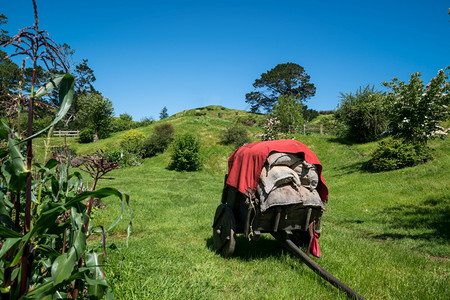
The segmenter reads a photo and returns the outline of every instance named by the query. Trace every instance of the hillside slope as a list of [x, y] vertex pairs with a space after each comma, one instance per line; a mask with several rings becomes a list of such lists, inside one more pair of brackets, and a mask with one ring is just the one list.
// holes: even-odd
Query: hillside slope
[[[227, 166], [227, 158], [235, 149], [219, 143], [221, 131], [238, 121], [235, 117], [251, 118], [248, 113], [215, 107], [193, 110], [181, 113], [142, 129], [146, 134], [150, 134], [155, 125], [164, 122], [173, 123], [177, 134], [191, 132], [201, 138], [206, 167], [200, 172], [178, 172], [166, 170], [171, 154], [167, 152], [145, 160], [141, 166], [123, 168], [110, 173], [116, 180], [100, 182], [100, 186], [114, 186], [129, 194], [134, 212], [132, 236], [127, 249], [122, 233], [127, 225], [123, 224], [109, 237], [123, 252], [109, 252], [108, 279], [118, 299], [241, 299], [282, 298], [346, 299], [344, 295], [322, 280], [295, 258], [286, 253], [270, 235], [266, 235], [256, 242], [250, 242], [238, 236], [235, 254], [232, 259], [226, 260], [215, 254], [211, 245], [211, 227], [215, 209], [219, 203]], [[444, 299], [449, 295], [450, 269], [450, 157], [450, 140], [432, 142], [434, 160], [420, 166], [382, 173], [369, 173], [360, 168], [368, 159], [378, 143], [348, 144], [332, 136], [309, 135], [303, 136], [297, 135], [296, 139], [307, 145], [316, 153], [324, 167], [324, 176], [331, 195], [323, 219], [323, 229], [320, 243], [323, 257], [315, 260], [331, 273], [368, 299]], [[115, 199], [106, 199], [106, 209], [96, 211], [94, 217], [96, 223], [111, 223], [121, 208]], [[96, 147], [114, 146], [122, 133], [118, 133], [100, 143], [85, 145], [72, 144], [80, 154], [91, 151]], [[260, 132], [260, 127], [246, 127], [254, 134]]]

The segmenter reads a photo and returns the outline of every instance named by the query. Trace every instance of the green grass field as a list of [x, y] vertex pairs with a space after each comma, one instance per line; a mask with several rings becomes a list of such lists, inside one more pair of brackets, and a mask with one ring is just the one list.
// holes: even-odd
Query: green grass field
[[[234, 149], [220, 144], [218, 136], [225, 127], [233, 123], [231, 119], [210, 115], [182, 114], [169, 118], [178, 133], [189, 131], [194, 132], [202, 139], [202, 150], [205, 157], [205, 168], [198, 172], [182, 173], [166, 170], [171, 155], [167, 153], [145, 160], [141, 166], [123, 168], [109, 173], [116, 179], [100, 181], [100, 186], [113, 186], [129, 194], [133, 213], [133, 232], [126, 247], [126, 218], [108, 237], [109, 243], [114, 243], [120, 250], [110, 250], [106, 268], [107, 278], [117, 299], [345, 299], [346, 296], [317, 275], [287, 251], [269, 235], [265, 235], [258, 241], [250, 242], [241, 236], [237, 237], [236, 251], [231, 259], [223, 259], [212, 250], [212, 223], [215, 210], [220, 201], [228, 157]], [[332, 136], [311, 135], [295, 137], [316, 152], [324, 167], [323, 173], [329, 189], [330, 197], [323, 218], [323, 229], [320, 244], [323, 257], [313, 259], [343, 282], [368, 299], [450, 299], [450, 175], [450, 141], [433, 141], [434, 160], [424, 165], [383, 173], [369, 173], [361, 170], [377, 143], [349, 145]], [[115, 199], [105, 199], [106, 209], [95, 211], [94, 222], [107, 224], [112, 222], [120, 210], [120, 203]], [[98, 144], [81, 145], [71, 142], [79, 153], [86, 153], [96, 148], [116, 144], [121, 132]], [[153, 125], [142, 130], [148, 135]]]

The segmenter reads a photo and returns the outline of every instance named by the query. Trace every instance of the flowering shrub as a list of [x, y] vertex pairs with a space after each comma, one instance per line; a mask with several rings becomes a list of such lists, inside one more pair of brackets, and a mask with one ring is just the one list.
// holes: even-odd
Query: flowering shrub
[[401, 138], [414, 143], [425, 143], [429, 140], [438, 136], [445, 137], [445, 134], [435, 134], [443, 130], [441, 126], [441, 122], [447, 120], [450, 114], [449, 106], [450, 98], [450, 84], [446, 73], [449, 69], [449, 66], [445, 70], [441, 69], [435, 77], [425, 86], [420, 78], [421, 74], [417, 73], [411, 74], [409, 84], [394, 78], [392, 82], [383, 84], [392, 90], [388, 96], [390, 101], [389, 116], [389, 129], [394, 136]]
[[278, 139], [279, 135], [281, 134], [279, 128], [280, 122], [281, 121], [276, 118], [277, 117], [267, 118], [266, 122], [263, 127], [264, 127], [264, 132], [261, 138], [264, 141], [274, 140]]

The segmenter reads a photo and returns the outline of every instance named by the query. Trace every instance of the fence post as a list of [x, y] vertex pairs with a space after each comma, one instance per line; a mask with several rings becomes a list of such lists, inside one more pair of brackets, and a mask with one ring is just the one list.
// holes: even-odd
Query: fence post
[[306, 135], [306, 124], [304, 124], [303, 127], [303, 134]]
[[320, 124], [320, 135], [323, 135], [323, 124]]

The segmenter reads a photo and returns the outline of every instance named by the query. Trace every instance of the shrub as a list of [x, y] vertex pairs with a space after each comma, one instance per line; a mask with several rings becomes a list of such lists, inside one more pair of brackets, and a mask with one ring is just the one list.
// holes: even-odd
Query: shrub
[[237, 148], [245, 144], [250, 142], [250, 138], [249, 138], [247, 130], [244, 127], [235, 125], [226, 129], [223, 133], [221, 140], [222, 143], [228, 145], [232, 145], [236, 147]]
[[143, 145], [144, 145], [144, 141], [146, 137], [144, 133], [140, 131], [135, 129], [130, 129], [132, 130], [128, 130], [121, 138], [120, 141], [120, 145], [124, 152], [133, 153], [140, 155], [142, 155], [144, 150]]
[[104, 157], [107, 161], [112, 162], [117, 162], [122, 165], [121, 163], [123, 155], [123, 150], [119, 148], [115, 148], [109, 149], [110, 148], [105, 148], [104, 151]]
[[94, 131], [93, 129], [89, 128], [84, 128], [84, 129], [80, 131], [79, 138], [79, 142], [82, 143], [89, 143], [93, 141], [95, 132]]
[[131, 152], [123, 152], [122, 155], [121, 159], [119, 163], [122, 166], [137, 166], [142, 164], [142, 157], [140, 154]]
[[403, 140], [394, 139], [387, 142], [381, 142], [373, 154], [372, 158], [367, 165], [368, 169], [376, 172], [387, 171], [417, 165], [425, 162], [431, 158], [430, 149], [424, 144], [414, 144]]
[[153, 134], [143, 142], [143, 157], [150, 157], [155, 155], [158, 153], [162, 153], [170, 144], [174, 138], [174, 128], [172, 124], [167, 123], [155, 126]]
[[380, 139], [382, 133], [387, 129], [387, 119], [386, 115], [387, 111], [386, 106], [386, 98], [382, 93], [375, 90], [374, 87], [367, 86], [364, 88], [359, 88], [355, 94], [349, 93], [347, 94], [341, 93], [341, 101], [339, 109], [334, 113], [337, 120], [345, 124], [346, 128], [344, 135], [349, 139], [356, 142], [365, 142], [374, 141]]
[[199, 140], [193, 135], [189, 134], [185, 134], [185, 135], [178, 137], [175, 141], [171, 157], [171, 161], [169, 165], [169, 169], [180, 171], [196, 171], [201, 169], [200, 144]]
[[294, 96], [288, 96], [282, 95], [278, 98], [278, 102], [274, 106], [271, 116], [279, 120], [278, 129], [283, 133], [289, 133], [295, 131], [296, 128], [304, 123], [303, 114], [303, 106]]
[[275, 117], [273, 118], [269, 118], [265, 120], [265, 124], [263, 125], [264, 129], [264, 133], [260, 136], [263, 141], [275, 140], [280, 138], [281, 134], [280, 127], [279, 128], [280, 121]]
[[421, 143], [425, 144], [429, 140], [438, 137], [444, 138], [446, 135], [436, 135], [435, 133], [442, 131], [441, 123], [449, 119], [450, 115], [449, 105], [450, 103], [450, 84], [447, 73], [450, 69], [450, 66], [443, 70], [439, 70], [437, 74], [426, 86], [420, 78], [421, 74], [417, 73], [411, 74], [410, 81], [406, 83], [395, 78], [389, 83], [382, 83], [391, 90], [387, 96], [390, 101], [389, 118], [389, 131], [395, 136], [416, 143]]
[[131, 116], [130, 115], [125, 113], [126, 114], [120, 114], [119, 118], [114, 117], [111, 121], [111, 127], [110, 125], [111, 132], [116, 132], [120, 131], [129, 130], [137, 127], [138, 123], [133, 121]]

